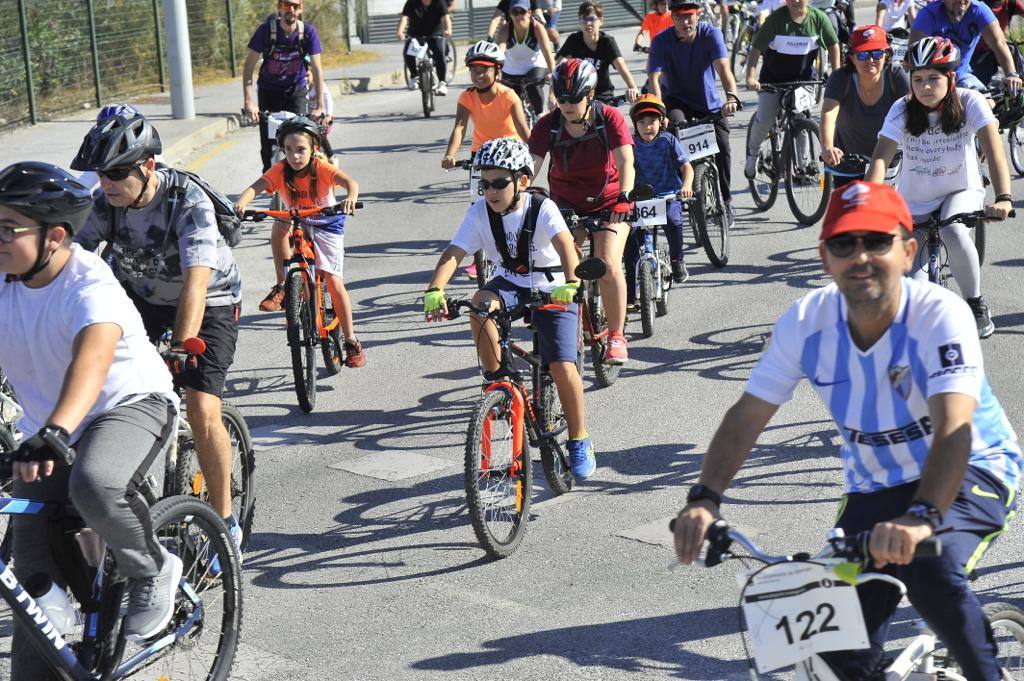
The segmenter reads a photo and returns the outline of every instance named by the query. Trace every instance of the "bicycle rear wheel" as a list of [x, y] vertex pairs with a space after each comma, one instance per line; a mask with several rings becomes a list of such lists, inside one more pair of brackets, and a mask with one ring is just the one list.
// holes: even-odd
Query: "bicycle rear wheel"
[[[143, 668], [153, 671], [145, 675], [150, 678], [189, 679], [221, 681], [229, 678], [238, 642], [242, 619], [241, 570], [238, 552], [222, 521], [208, 504], [193, 498], [177, 496], [161, 500], [151, 510], [151, 517], [158, 541], [168, 552], [178, 556], [183, 564], [182, 580], [188, 586], [179, 588], [176, 596], [175, 611], [167, 630], [171, 632], [180, 627], [186, 628], [186, 633], [180, 640], [154, 656]], [[128, 643], [125, 656], [130, 657], [152, 643]], [[215, 556], [218, 560], [222, 570], [215, 576], [211, 574], [210, 566]], [[199, 620], [189, 627], [188, 620], [197, 616]]]
[[[465, 461], [465, 486], [468, 510], [474, 531], [482, 547], [492, 558], [503, 558], [512, 554], [518, 547], [526, 533], [531, 499], [531, 461], [525, 435], [525, 424], [515, 419], [512, 408], [513, 397], [501, 389], [483, 394], [468, 428]], [[513, 435], [516, 429], [520, 429], [521, 445], [515, 452]]]
[[728, 220], [719, 182], [717, 167], [710, 163], [701, 163], [696, 167], [693, 185], [695, 193], [698, 198], [695, 208], [690, 214], [697, 236], [696, 240], [701, 244], [712, 265], [719, 268], [724, 267], [728, 262], [729, 232]]
[[826, 209], [831, 187], [826, 180], [823, 163], [820, 159], [821, 151], [820, 135], [817, 122], [801, 116], [792, 119], [786, 133], [783, 148], [787, 199], [794, 217], [802, 224], [811, 225], [820, 220]]
[[1024, 130], [1018, 125], [1014, 125], [1009, 130], [1007, 135], [1009, 147], [1009, 157], [1014, 170], [1018, 177], [1024, 177]]
[[446, 36], [444, 39], [444, 60], [446, 64], [446, 75], [449, 83], [453, 81], [455, 76], [458, 64], [457, 51], [454, 42], [451, 38]]
[[669, 294], [672, 286], [671, 269], [669, 251], [669, 247], [664, 239], [657, 243], [657, 255], [660, 263], [661, 281], [661, 294], [656, 303], [656, 316], [661, 317], [667, 315], [668, 311]]
[[[608, 335], [606, 334], [602, 339], [594, 341], [591, 347], [591, 360], [597, 382], [602, 387], [610, 387], [618, 378], [622, 366], [606, 364], [605, 360], [608, 344]], [[608, 331], [607, 319], [597, 282], [592, 282], [587, 286], [588, 306], [593, 332], [597, 334]]]
[[[779, 187], [780, 161], [780, 151], [778, 147], [778, 140], [773, 128], [759, 148], [755, 166], [755, 176], [748, 181], [754, 203], [759, 210], [765, 211], [771, 208], [776, 201]], [[747, 143], [744, 148], [749, 149], [750, 126], [747, 128]]]
[[749, 25], [745, 25], [741, 30], [734, 41], [732, 47], [730, 59], [730, 66], [733, 73], [737, 73], [737, 61], [741, 72], [745, 68], [753, 36], [753, 31]]
[[1015, 680], [1024, 680], [1024, 610], [1016, 606], [999, 602], [984, 605], [984, 611], [992, 628], [998, 649], [997, 663]]
[[285, 301], [288, 342], [291, 351], [293, 374], [298, 402], [301, 409], [308, 413], [314, 409], [316, 398], [316, 373], [314, 329], [315, 319], [312, 309], [313, 302], [307, 276], [299, 269], [289, 272], [285, 288]]
[[[321, 352], [328, 375], [335, 375], [340, 372], [343, 365], [343, 359], [341, 341], [341, 328], [339, 323], [328, 333], [327, 338], [320, 338], [320, 344]], [[333, 304], [333, 300], [328, 291], [324, 290], [325, 285], [322, 281], [318, 283], [323, 297], [323, 323], [326, 328], [335, 318], [335, 312]]]
[[540, 395], [540, 426], [545, 433], [559, 433], [555, 438], [558, 444], [558, 450], [542, 441], [540, 449], [542, 467], [549, 487], [555, 495], [565, 494], [573, 487], [574, 480], [567, 457], [568, 427], [554, 381], [549, 373], [543, 373]]

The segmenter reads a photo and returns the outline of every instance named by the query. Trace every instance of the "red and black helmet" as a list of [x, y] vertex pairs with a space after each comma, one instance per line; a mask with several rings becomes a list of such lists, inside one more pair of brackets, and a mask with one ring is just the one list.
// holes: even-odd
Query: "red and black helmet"
[[952, 71], [958, 67], [960, 60], [960, 50], [951, 40], [939, 37], [930, 36], [921, 39], [911, 45], [908, 51], [908, 58], [910, 71], [929, 68], [944, 71]]
[[552, 93], [556, 100], [563, 103], [573, 103], [582, 101], [596, 87], [598, 76], [597, 71], [593, 64], [586, 60], [575, 58], [570, 58], [556, 66], [552, 80]]

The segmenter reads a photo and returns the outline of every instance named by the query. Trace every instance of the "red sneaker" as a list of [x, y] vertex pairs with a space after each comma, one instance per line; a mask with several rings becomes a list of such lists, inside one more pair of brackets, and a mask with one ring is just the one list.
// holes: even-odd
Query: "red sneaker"
[[612, 333], [609, 334], [604, 361], [605, 364], [612, 365], [623, 365], [628, 361], [627, 342], [622, 333]]

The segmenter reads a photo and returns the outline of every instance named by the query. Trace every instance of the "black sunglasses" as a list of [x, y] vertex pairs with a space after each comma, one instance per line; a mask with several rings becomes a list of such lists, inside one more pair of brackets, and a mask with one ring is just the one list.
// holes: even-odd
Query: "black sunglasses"
[[825, 240], [825, 246], [832, 256], [840, 258], [847, 258], [853, 255], [857, 248], [857, 244], [861, 243], [868, 254], [881, 255], [889, 252], [895, 239], [901, 238], [897, 235], [884, 233], [871, 233], [862, 236], [842, 235]]
[[480, 189], [485, 191], [492, 188], [500, 191], [512, 184], [514, 180], [508, 178], [498, 179], [499, 180], [490, 181], [481, 179], [477, 182]]
[[124, 167], [117, 167], [101, 171], [97, 171], [97, 175], [102, 178], [112, 181], [123, 181], [135, 170], [140, 166], [126, 166]]
[[555, 98], [558, 103], [565, 104], [576, 104], [582, 102], [586, 97], [586, 92], [585, 94], [573, 97], [566, 95], [559, 96], [555, 94]]

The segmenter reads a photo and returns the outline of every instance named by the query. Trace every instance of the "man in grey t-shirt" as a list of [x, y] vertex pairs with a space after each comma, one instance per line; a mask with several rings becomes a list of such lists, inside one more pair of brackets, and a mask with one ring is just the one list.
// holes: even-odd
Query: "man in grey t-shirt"
[[[112, 117], [96, 124], [86, 137], [71, 168], [96, 171], [102, 190], [84, 227], [73, 238], [84, 247], [93, 250], [106, 241], [108, 262], [140, 312], [150, 339], [155, 343], [168, 328], [171, 332], [171, 349], [163, 353], [178, 388], [184, 388], [188, 415], [211, 504], [225, 520], [238, 543], [242, 533], [232, 513], [230, 483], [232, 450], [221, 416], [221, 397], [227, 372], [233, 360], [237, 340], [241, 283], [238, 266], [219, 232], [212, 203], [200, 187], [188, 180], [180, 206], [172, 213], [167, 209], [171, 171], [157, 169], [154, 156], [163, 150], [158, 133], [141, 114]], [[185, 350], [184, 341], [197, 337], [206, 343], [206, 350], [196, 357]]]

